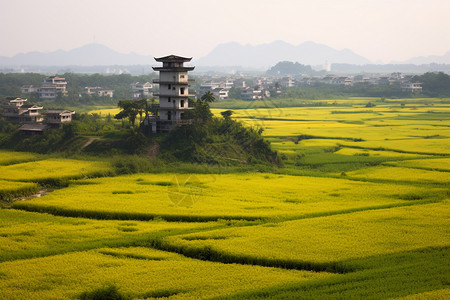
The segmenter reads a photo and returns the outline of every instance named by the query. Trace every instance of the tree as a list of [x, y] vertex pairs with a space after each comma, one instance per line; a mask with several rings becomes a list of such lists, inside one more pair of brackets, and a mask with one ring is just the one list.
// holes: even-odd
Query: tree
[[230, 118], [233, 113], [233, 111], [231, 110], [227, 110], [222, 112], [221, 111], [221, 115], [226, 119], [230, 119]]
[[121, 119], [128, 118], [131, 125], [133, 127], [135, 126], [135, 122], [137, 114], [141, 111], [142, 102], [135, 101], [131, 100], [122, 100], [118, 102], [118, 107], [122, 108], [122, 110], [118, 114], [113, 117], [116, 119]]
[[139, 121], [142, 122], [142, 117], [145, 112], [146, 112], [147, 101], [146, 99], [142, 99], [140, 100], [136, 100], [135, 103], [136, 108], [140, 117]]
[[210, 103], [215, 102], [216, 99], [215, 98], [212, 92], [210, 91], [206, 92], [201, 98], [201, 100], [207, 103]]

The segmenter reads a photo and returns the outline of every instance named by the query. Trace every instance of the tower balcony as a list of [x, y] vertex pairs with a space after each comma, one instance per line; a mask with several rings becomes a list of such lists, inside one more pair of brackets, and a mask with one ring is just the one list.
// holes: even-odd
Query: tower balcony
[[170, 98], [182, 98], [195, 97], [196, 95], [196, 94], [192, 92], [188, 92], [188, 94], [167, 93], [162, 92], [164, 93], [155, 93], [154, 96]]
[[195, 83], [195, 81], [194, 79], [190, 79], [183, 81], [175, 80], [171, 81], [165, 80], [155, 79], [154, 78], [153, 83], [158, 84], [164, 84], [181, 85], [189, 85]]

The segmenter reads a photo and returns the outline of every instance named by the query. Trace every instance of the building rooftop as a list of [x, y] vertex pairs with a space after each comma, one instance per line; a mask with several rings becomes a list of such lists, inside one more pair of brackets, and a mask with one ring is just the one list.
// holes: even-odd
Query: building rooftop
[[61, 109], [62, 110], [47, 110], [43, 113], [46, 114], [56, 114], [60, 115], [61, 114], [68, 113], [75, 114], [75, 112], [73, 111]]
[[17, 102], [26, 101], [28, 100], [23, 98], [17, 97], [6, 97], [6, 101], [7, 100], [10, 102]]
[[47, 127], [45, 124], [39, 123], [35, 123], [33, 124], [26, 124], [22, 125], [19, 129], [21, 131], [27, 131], [40, 132], [44, 131]]
[[157, 58], [155, 56], [155, 60], [158, 62], [188, 62], [192, 60], [192, 56], [191, 58], [187, 58], [179, 56], [174, 55], [170, 55], [168, 56]]
[[32, 109], [30, 108], [39, 109], [43, 109], [43, 108], [42, 106], [34, 105], [22, 105], [21, 108], [24, 109]]

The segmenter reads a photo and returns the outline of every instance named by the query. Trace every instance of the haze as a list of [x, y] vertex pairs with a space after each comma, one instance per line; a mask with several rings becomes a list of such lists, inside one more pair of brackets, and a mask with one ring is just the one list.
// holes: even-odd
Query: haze
[[270, 1], [266, 0], [187, 0], [157, 1], [133, 0], [121, 1], [113, 0], [77, 0], [55, 1], [16, 0], [0, 2], [0, 56], [9, 56], [34, 51], [70, 50], [92, 42], [103, 44], [122, 53], [135, 52], [139, 54], [160, 56], [172, 53], [200, 58], [222, 43], [233, 42], [256, 45], [281, 40], [297, 45], [306, 41], [312, 41], [340, 49], [348, 48], [374, 62], [385, 63], [404, 60], [417, 56], [441, 55], [450, 50], [450, 41], [447, 37], [450, 26], [450, 1], [446, 0], [341, 0], [317, 0], [313, 1], [293, 0]]

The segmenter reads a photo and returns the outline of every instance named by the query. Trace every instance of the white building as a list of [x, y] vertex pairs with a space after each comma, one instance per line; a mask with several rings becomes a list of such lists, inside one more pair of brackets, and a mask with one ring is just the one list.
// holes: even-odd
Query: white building
[[414, 82], [416, 83], [407, 82], [409, 83], [404, 83], [401, 85], [401, 89], [404, 91], [410, 92], [413, 93], [418, 93], [422, 92], [422, 83]]
[[35, 105], [26, 105], [25, 103], [27, 99], [13, 97], [9, 97], [3, 102], [1, 106], [2, 110], [2, 116], [6, 121], [17, 124], [22, 123], [37, 123], [42, 122], [43, 118], [40, 112], [43, 108], [43, 107]]
[[92, 95], [96, 95], [100, 97], [108, 97], [112, 98], [114, 94], [114, 90], [100, 87], [85, 87], [85, 94]]
[[216, 99], [225, 99], [229, 97], [229, 90], [224, 88], [216, 88], [211, 91]]
[[72, 115], [76, 113], [74, 111], [66, 110], [48, 110], [43, 113], [44, 117], [44, 122], [49, 125], [52, 126], [58, 126], [64, 123], [68, 123], [72, 121]]
[[152, 98], [153, 94], [152, 90], [153, 88], [153, 84], [149, 82], [143, 83], [136, 82], [136, 83], [131, 84], [132, 94], [133, 99], [143, 99]]
[[241, 90], [241, 97], [243, 100], [247, 100], [249, 101], [254, 100], [258, 100], [262, 99], [263, 95], [262, 91], [261, 90], [257, 90], [249, 87], [246, 88]]
[[285, 77], [281, 79], [279, 83], [280, 85], [281, 86], [286, 88], [293, 87], [295, 86], [295, 82], [293, 78], [291, 77]]
[[38, 93], [39, 92], [39, 88], [32, 85], [25, 85], [21, 87], [21, 90], [22, 94], [34, 93]]
[[64, 96], [67, 94], [66, 88], [67, 84], [65, 78], [55, 76], [51, 76], [44, 79], [42, 85], [38, 90], [39, 96], [42, 99], [54, 99], [60, 94]]

